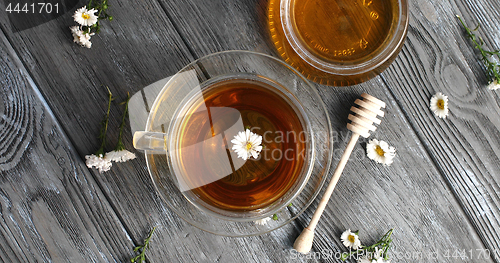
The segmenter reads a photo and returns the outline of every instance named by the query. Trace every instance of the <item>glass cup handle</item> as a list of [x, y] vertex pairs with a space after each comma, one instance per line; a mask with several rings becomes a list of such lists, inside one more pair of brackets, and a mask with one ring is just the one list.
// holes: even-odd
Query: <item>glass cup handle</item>
[[166, 137], [166, 133], [154, 132], [138, 131], [134, 133], [133, 140], [133, 146], [138, 150], [147, 151], [148, 153], [159, 154], [163, 154], [167, 152]]

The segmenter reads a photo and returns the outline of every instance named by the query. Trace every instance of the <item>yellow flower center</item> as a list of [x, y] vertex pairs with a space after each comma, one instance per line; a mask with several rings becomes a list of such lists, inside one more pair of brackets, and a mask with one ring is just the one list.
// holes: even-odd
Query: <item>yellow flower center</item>
[[439, 99], [437, 102], [437, 107], [442, 110], [444, 110], [445, 103], [443, 99]]
[[252, 144], [249, 142], [247, 142], [246, 147], [246, 149], [247, 151], [251, 149], [252, 148]]
[[82, 18], [86, 20], [90, 18], [90, 15], [85, 13], [82, 13]]
[[378, 144], [375, 149], [376, 153], [381, 156], [384, 156], [385, 152]]
[[351, 234], [351, 235], [348, 236], [348, 240], [352, 243], [356, 242], [355, 241], [355, 236]]

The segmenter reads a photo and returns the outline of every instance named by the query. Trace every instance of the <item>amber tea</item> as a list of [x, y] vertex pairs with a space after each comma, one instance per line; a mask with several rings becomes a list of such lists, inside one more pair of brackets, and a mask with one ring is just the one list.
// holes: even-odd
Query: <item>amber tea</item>
[[[179, 121], [177, 151], [173, 162], [190, 190], [186, 194], [192, 202], [228, 211], [250, 211], [266, 207], [283, 197], [297, 182], [303, 171], [306, 161], [307, 139], [304, 120], [295, 100], [274, 87], [272, 83], [263, 80], [247, 79], [230, 79], [216, 82], [203, 89], [202, 96], [187, 109], [183, 119]], [[252, 157], [245, 161], [238, 157], [232, 148], [231, 141], [238, 132], [248, 129], [261, 136], [263, 149], [257, 159]]]

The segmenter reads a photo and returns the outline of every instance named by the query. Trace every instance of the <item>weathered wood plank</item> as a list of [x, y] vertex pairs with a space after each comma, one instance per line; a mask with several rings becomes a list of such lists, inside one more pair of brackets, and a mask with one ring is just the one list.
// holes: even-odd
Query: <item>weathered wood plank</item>
[[277, 54], [272, 48], [272, 43], [270, 39], [267, 27], [267, 0], [251, 0], [239, 1], [219, 0], [208, 3], [201, 1], [167, 1], [159, 0], [160, 3], [169, 15], [176, 27], [179, 33], [190, 48], [190, 49], [196, 57], [201, 57], [218, 51], [231, 50], [249, 50], [269, 54]]
[[[100, 34], [93, 37], [92, 49], [81, 48], [74, 44], [67, 28], [73, 24], [70, 13], [37, 27], [14, 33], [10, 31], [7, 21], [0, 16], [1, 27], [18, 53], [34, 80], [81, 157], [98, 149], [97, 132], [107, 101], [104, 85], [109, 86], [116, 98], [111, 111], [109, 143], [107, 150], [111, 150], [117, 139], [117, 131], [121, 109], [118, 104], [125, 98], [127, 92], [134, 93], [152, 82], [167, 77], [192, 60], [192, 55], [172, 26], [162, 8], [155, 2], [111, 2], [110, 12], [114, 17], [113, 23], [104, 22]], [[92, 171], [96, 180], [130, 235], [135, 244], [141, 244], [146, 233], [154, 226], [159, 226], [153, 238], [148, 258], [150, 262], [188, 262], [192, 261], [249, 262], [287, 262], [288, 251], [281, 246], [290, 247], [292, 240], [289, 235], [296, 236], [300, 230], [292, 224], [272, 233], [258, 237], [240, 239], [220, 237], [195, 229], [171, 212], [155, 193], [143, 156], [139, 156], [137, 160], [113, 166], [112, 171], [102, 174]], [[126, 132], [124, 139], [127, 148], [131, 149], [131, 134]], [[132, 248], [124, 246], [128, 252]]]
[[[359, 158], [352, 158], [334, 194], [333, 200], [340, 200], [329, 205], [329, 212], [324, 215], [321, 228], [325, 229], [315, 247], [317, 251], [332, 247], [333, 242], [339, 247], [338, 235], [346, 228], [358, 228], [370, 232], [368, 239], [372, 241], [387, 228], [397, 227], [396, 242], [396, 250], [403, 253], [417, 251], [440, 252], [438, 262], [453, 262], [454, 258], [443, 258], [446, 250], [453, 252], [458, 249], [485, 249], [476, 232], [469, 224], [467, 217], [451, 192], [448, 184], [440, 175], [444, 172], [434, 165], [434, 156], [429, 156], [424, 146], [431, 145], [428, 141], [421, 142], [420, 129], [413, 133], [414, 123], [408, 123], [406, 108], [400, 109], [400, 102], [393, 97], [393, 90], [400, 86], [410, 86], [405, 76], [413, 74], [418, 75], [416, 71], [404, 69], [390, 75], [399, 81], [398, 85], [387, 85], [381, 77], [358, 86], [347, 88], [332, 88], [319, 86], [321, 94], [325, 102], [330, 108], [331, 117], [334, 121], [335, 130], [342, 132], [345, 140], [345, 125], [349, 107], [357, 94], [367, 91], [390, 103], [387, 116], [380, 129], [374, 136], [388, 141], [399, 149], [397, 160], [393, 166], [386, 168], [375, 165], [364, 157], [364, 151], [360, 146], [356, 148]], [[182, 35], [197, 57], [213, 52], [230, 49], [244, 49], [255, 50], [266, 53], [274, 53], [273, 48], [269, 43], [265, 26], [265, 9], [266, 1], [217, 1], [209, 3], [194, 0], [177, 2], [160, 1]], [[430, 53], [406, 54], [411, 58], [420, 56], [422, 60], [434, 60], [435, 55], [422, 46], [417, 47]], [[436, 6], [431, 8], [435, 14], [429, 16], [437, 22], [442, 22], [442, 9]], [[412, 14], [412, 30], [417, 17], [422, 16], [412, 2], [410, 10]], [[408, 46], [420, 39], [419, 31], [412, 31], [409, 36]], [[428, 109], [427, 102], [414, 108], [422, 111]], [[303, 224], [310, 215], [310, 212], [300, 219]], [[480, 229], [480, 236], [489, 235], [486, 231]], [[396, 61], [398, 65], [404, 59], [404, 55]], [[433, 36], [436, 38], [446, 40], [446, 36]], [[393, 65], [391, 72], [398, 67]], [[464, 241], [464, 236], [471, 239]], [[432, 116], [426, 116], [424, 120]]]
[[[498, 175], [500, 168], [500, 111], [498, 93], [485, 88], [488, 82], [478, 53], [473, 50], [473, 46], [455, 15], [460, 14], [472, 29], [480, 22], [481, 27], [477, 34], [483, 37], [486, 46], [490, 49], [500, 49], [500, 41], [498, 13], [500, 6], [499, 1], [456, 1], [435, 3], [421, 0], [411, 2], [412, 20], [407, 43], [400, 57], [389, 70], [383, 74], [383, 78], [415, 129], [442, 175], [453, 190], [454, 194], [480, 235], [488, 250], [500, 261], [500, 179]], [[450, 116], [445, 120], [437, 119], [428, 109], [429, 99], [437, 92], [442, 92], [450, 97]]]
[[39, 96], [37, 89], [13, 51], [9, 46], [4, 35], [0, 31], [0, 150], [0, 252], [0, 262], [122, 262], [132, 255], [133, 244], [110, 205], [83, 163], [70, 144], [45, 103]]

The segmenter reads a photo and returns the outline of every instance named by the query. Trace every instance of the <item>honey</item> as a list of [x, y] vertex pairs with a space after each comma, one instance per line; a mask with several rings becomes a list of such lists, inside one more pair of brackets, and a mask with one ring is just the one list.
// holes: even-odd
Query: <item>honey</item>
[[406, 33], [407, 23], [407, 3], [403, 0], [270, 0], [268, 8], [268, 22], [270, 35], [278, 52], [285, 61], [297, 69], [309, 79], [322, 84], [337, 86], [353, 85], [372, 78], [384, 70], [394, 59], [401, 48]]

